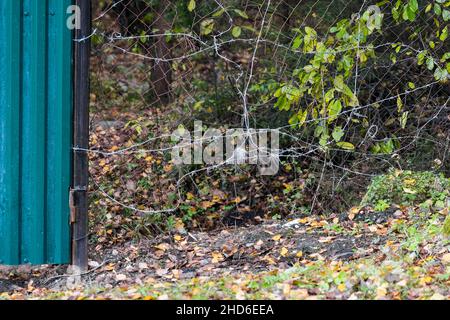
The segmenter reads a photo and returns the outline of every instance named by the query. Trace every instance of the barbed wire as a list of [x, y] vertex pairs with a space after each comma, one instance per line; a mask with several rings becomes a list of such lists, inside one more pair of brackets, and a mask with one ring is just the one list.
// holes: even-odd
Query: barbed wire
[[[96, 25], [91, 35], [77, 41], [100, 38], [100, 43], [95, 46], [99, 54], [113, 51], [115, 55], [122, 55], [122, 59], [129, 57], [131, 65], [135, 59], [154, 62], [146, 69], [149, 74], [159, 73], [159, 78], [151, 79], [152, 85], [159, 84], [173, 71], [171, 66], [165, 70], [161, 64], [170, 64], [192, 60], [210, 54], [214, 55], [214, 63], [222, 62], [226, 65], [233, 67], [231, 74], [233, 87], [240, 101], [241, 113], [241, 126], [248, 138], [252, 139], [251, 131], [252, 107], [273, 106], [266, 102], [258, 104], [250, 102], [249, 92], [255, 79], [255, 71], [267, 46], [271, 46], [273, 50], [271, 57], [274, 64], [280, 66], [280, 72], [285, 73], [290, 67], [298, 68], [301, 63], [317, 53], [313, 50], [307, 53], [292, 46], [295, 36], [287, 36], [288, 44], [284, 43], [281, 39], [286, 36], [283, 30], [301, 4], [311, 1], [297, 1], [272, 40], [270, 32], [276, 18], [276, 10], [284, 5], [291, 7], [289, 1], [278, 1], [264, 0], [246, 3], [247, 7], [256, 7], [255, 17], [251, 17], [257, 33], [256, 38], [230, 37], [235, 23], [230, 6], [223, 1], [213, 0], [217, 7], [202, 16], [195, 12], [191, 12], [194, 18], [189, 31], [173, 32], [174, 22], [165, 30], [159, 30], [157, 25], [162, 19], [161, 14], [150, 6], [145, 6], [144, 11], [150, 11], [153, 18], [153, 23], [147, 20], [143, 12], [134, 12], [127, 26], [119, 22], [121, 15], [126, 14], [133, 5], [133, 1], [112, 1], [106, 8], [98, 8], [98, 16], [92, 20]], [[374, 107], [411, 96], [423, 97], [426, 91], [437, 90], [433, 96], [428, 95], [426, 103], [438, 103], [432, 99], [446, 96], [437, 94], [443, 85], [438, 81], [433, 81], [399, 92], [394, 92], [412, 71], [413, 65], [407, 63], [413, 58], [407, 57], [394, 63], [385, 64], [386, 69], [371, 87], [370, 98], [396, 67], [406, 65], [407, 69], [391, 88], [387, 88], [387, 94], [364, 104], [340, 112], [332, 117], [347, 116], [344, 127], [344, 131], [356, 119], [368, 118], [367, 111]], [[339, 150], [332, 147], [332, 142], [321, 145], [301, 136], [298, 132], [292, 132], [298, 124], [289, 124], [268, 128], [263, 128], [258, 130], [277, 130], [282, 135], [302, 145], [283, 148], [276, 150], [282, 158], [307, 158], [319, 154], [324, 154], [324, 149], [387, 161], [385, 157], [368, 152]], [[128, 146], [112, 151], [74, 147], [74, 152], [82, 152], [105, 157], [125, 156], [142, 153], [158, 153], [171, 152], [176, 148], [192, 146], [191, 144], [181, 145], [171, 144], [157, 148], [144, 148], [146, 145], [172, 138], [172, 134], [162, 134]], [[337, 48], [337, 44], [323, 52], [333, 54], [343, 54], [356, 50], [358, 59], [361, 51], [386, 49], [380, 52], [380, 56], [386, 56], [394, 44], [406, 51], [419, 53], [425, 48], [387, 39], [381, 34], [375, 37], [373, 46], [361, 45], [359, 38], [356, 46]], [[423, 125], [418, 125], [415, 134], [395, 137], [399, 140], [411, 140], [406, 144], [392, 150], [394, 155], [408, 149], [419, 140], [426, 139], [419, 135], [448, 108], [449, 98], [437, 105]], [[194, 30], [212, 14], [222, 10], [227, 22], [221, 31], [213, 32], [212, 36], [206, 37], [199, 32]], [[342, 166], [326, 156], [325, 158], [316, 157], [315, 160], [323, 162], [319, 181], [312, 204], [314, 208], [326, 168], [329, 167], [357, 175], [371, 177], [376, 174], [361, 172], [355, 169]], [[140, 210], [137, 205], [129, 205], [111, 196], [93, 179], [97, 192], [117, 205], [130, 210], [146, 214], [172, 213], [178, 211], [179, 205], [170, 209], [154, 210]], [[357, 97], [363, 88], [363, 82], [373, 70], [372, 66], [361, 67], [357, 58], [353, 80], [353, 91]], [[389, 141], [390, 137], [376, 138], [383, 133], [382, 124], [370, 123], [370, 127], [357, 146], [362, 146], [369, 141], [374, 142]], [[180, 199], [180, 188], [181, 182], [202, 172], [220, 169], [230, 162], [226, 160], [220, 163], [196, 169], [184, 174], [176, 183]], [[238, 49], [243, 52], [247, 50], [251, 52], [244, 66], [228, 49], [235, 45], [248, 47]], [[298, 25], [307, 26], [307, 22], [315, 13], [315, 9], [322, 1], [316, 0]], [[337, 0], [328, 3], [313, 28], [318, 29]], [[342, 7], [329, 25], [334, 25], [355, 2], [348, 1]], [[157, 40], [171, 38], [172, 47], [170, 51], [157, 49]], [[154, 104], [160, 103], [159, 99], [175, 91], [173, 87], [156, 93]], [[360, 4], [359, 11], [350, 19], [358, 21], [369, 2], [365, 0]], [[330, 120], [332, 116], [323, 116], [313, 119], [304, 120], [304, 125]], [[183, 80], [187, 74], [194, 74], [193, 67], [183, 73], [176, 76]], [[167, 6], [164, 11], [171, 9], [177, 13], [177, 8], [169, 2], [163, 1]], [[139, 23], [144, 32], [137, 34], [135, 27]], [[438, 67], [442, 68], [438, 57], [434, 57], [434, 62]], [[406, 30], [402, 30], [398, 35], [397, 40], [404, 36]], [[386, 28], [393, 28], [396, 22], [390, 21]], [[113, 74], [112, 69], [98, 71]], [[148, 75], [139, 81], [148, 82]], [[120, 81], [127, 82], [126, 73]], [[328, 30], [323, 36], [325, 40], [329, 35]], [[148, 107], [148, 102], [143, 98], [143, 104]], [[279, 56], [279, 50], [284, 50], [284, 54]], [[290, 81], [295, 82], [295, 77], [291, 76]], [[185, 90], [191, 98], [193, 93]], [[289, 63], [292, 59], [296, 60], [295, 64]], [[176, 83], [181, 87], [187, 83]], [[143, 76], [138, 69], [139, 78]], [[442, 144], [434, 139], [433, 143]], [[181, 51], [180, 55], [172, 54]], [[446, 149], [449, 140], [447, 135]], [[432, 19], [430, 16], [424, 23]], [[116, 11], [120, 6], [122, 11]], [[207, 141], [202, 138], [199, 142]], [[298, 58], [291, 57], [298, 54]], [[183, 50], [188, 47], [192, 50]]]

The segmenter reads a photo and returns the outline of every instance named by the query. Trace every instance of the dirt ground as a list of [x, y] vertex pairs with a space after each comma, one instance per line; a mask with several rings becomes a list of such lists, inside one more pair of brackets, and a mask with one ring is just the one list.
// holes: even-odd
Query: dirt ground
[[[386, 237], [375, 232], [364, 232], [356, 236], [344, 233], [339, 234], [325, 227], [331, 224], [338, 219], [340, 225], [353, 224], [346, 216], [325, 218], [317, 216], [312, 216], [288, 221], [267, 221], [257, 225], [242, 227], [231, 227], [221, 230], [206, 232], [187, 232], [183, 234], [158, 236], [152, 239], [142, 239], [138, 241], [130, 241], [100, 252], [91, 247], [89, 266], [90, 270], [82, 276], [82, 284], [88, 286], [113, 287], [122, 284], [142, 284], [149, 277], [170, 280], [194, 278], [200, 276], [219, 276], [249, 272], [253, 273], [275, 269], [286, 269], [302, 261], [317, 260], [352, 260], [377, 253], [376, 247], [386, 242]], [[46, 287], [55, 290], [64, 290], [70, 278], [68, 266], [44, 266], [38, 267], [22, 266], [16, 268], [4, 267], [0, 268], [0, 292], [25, 292]], [[378, 222], [387, 221], [388, 213], [375, 215]], [[366, 214], [367, 221], [374, 220], [374, 215]]]

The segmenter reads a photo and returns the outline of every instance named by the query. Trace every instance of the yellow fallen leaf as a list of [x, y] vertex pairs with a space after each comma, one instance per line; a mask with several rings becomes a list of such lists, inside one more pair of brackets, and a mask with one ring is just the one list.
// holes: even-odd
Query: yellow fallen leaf
[[447, 253], [443, 255], [441, 261], [445, 264], [450, 264], [450, 253]]
[[428, 299], [433, 300], [446, 300], [446, 297], [445, 297], [439, 293], [435, 293]]
[[272, 240], [277, 241], [279, 241], [281, 239], [281, 235], [279, 233], [277, 236], [276, 234], [273, 238], [272, 236]]
[[287, 248], [285, 247], [282, 248], [280, 253], [282, 257], [285, 257], [288, 253], [289, 252]]
[[405, 179], [403, 182], [407, 185], [412, 186], [410, 185], [414, 185], [416, 182], [416, 180], [415, 179]]
[[212, 254], [213, 260], [212, 258], [212, 263], [218, 263], [223, 260], [223, 256], [222, 254], [217, 252], [213, 252]]
[[385, 298], [387, 293], [387, 289], [384, 287], [378, 287], [376, 291], [376, 299], [381, 299]]
[[346, 287], [344, 283], [342, 283], [338, 285], [338, 289], [340, 292], [344, 292], [346, 289]]
[[162, 244], [158, 244], [158, 245], [154, 247], [162, 251], [165, 251], [170, 248], [169, 244], [165, 243], [160, 243]]
[[187, 200], [192, 200], [196, 197], [190, 192], [188, 192], [186, 195]]
[[421, 278], [419, 282], [422, 285], [426, 285], [432, 282], [433, 280], [433, 278], [429, 276], [424, 276], [426, 277]]
[[406, 193], [410, 194], [414, 194], [418, 193], [416, 191], [409, 188], [403, 188], [403, 191]]
[[210, 201], [204, 201], [201, 203], [201, 207], [206, 210], [207, 209], [212, 208], [210, 207], [214, 206], [214, 203]]

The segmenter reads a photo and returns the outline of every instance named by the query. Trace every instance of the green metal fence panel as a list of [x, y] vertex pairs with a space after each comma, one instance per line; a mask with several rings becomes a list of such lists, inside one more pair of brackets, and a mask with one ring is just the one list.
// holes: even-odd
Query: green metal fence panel
[[72, 64], [72, 32], [66, 25], [67, 9], [71, 4], [71, 0], [0, 0], [0, 219], [0, 264], [14, 265], [27, 263], [34, 264], [61, 264], [70, 262], [69, 190], [70, 186], [71, 166]]

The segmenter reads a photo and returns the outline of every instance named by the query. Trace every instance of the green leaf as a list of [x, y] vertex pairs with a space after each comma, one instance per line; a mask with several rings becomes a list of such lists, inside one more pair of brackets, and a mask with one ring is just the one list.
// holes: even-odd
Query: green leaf
[[400, 124], [402, 129], [405, 129], [407, 122], [409, 112], [407, 111], [405, 112], [403, 112], [401, 117], [400, 120]]
[[442, 11], [442, 9], [440, 5], [436, 3], [434, 6], [434, 11], [436, 15], [440, 15]]
[[297, 115], [298, 119], [298, 125], [301, 126], [305, 123], [307, 118], [308, 112], [307, 110], [302, 111], [300, 110]]
[[400, 112], [401, 112], [401, 111], [403, 108], [403, 104], [402, 100], [400, 96], [398, 96], [397, 99], [397, 111]]
[[214, 27], [215, 23], [213, 19], [205, 19], [207, 20], [203, 20], [200, 25], [200, 31], [202, 35], [207, 35], [211, 33], [214, 29]]
[[410, 0], [408, 6], [409, 4], [410, 9], [415, 13], [417, 12], [419, 8], [418, 1], [416, 0]]
[[444, 81], [444, 82], [448, 79], [449, 73], [446, 69], [443, 69], [439, 67], [435, 70], [434, 76], [437, 81]]
[[410, 82], [408, 82], [408, 87], [411, 89], [415, 89], [416, 87], [414, 83]]
[[340, 142], [345, 133], [344, 133], [341, 126], [336, 126], [333, 131], [332, 136], [335, 141], [336, 142]]
[[335, 88], [339, 91], [343, 91], [344, 86], [344, 82], [343, 77], [342, 75], [338, 75], [334, 80], [334, 84]]
[[440, 62], [444, 62], [450, 59], [450, 52], [446, 52], [442, 57], [440, 61]]
[[338, 142], [337, 145], [338, 146], [343, 149], [348, 150], [355, 150], [355, 146], [352, 143], [348, 142]]
[[237, 26], [236, 26], [232, 29], [232, 33], [233, 37], [238, 38], [241, 34], [242, 30], [241, 27]]
[[335, 100], [329, 104], [329, 117], [328, 122], [330, 123], [336, 119], [341, 112], [342, 110], [342, 104], [340, 100]]
[[440, 36], [439, 38], [441, 41], [445, 41], [447, 39], [448, 35], [448, 26], [446, 26], [442, 31]]
[[221, 8], [221, 9], [215, 12], [212, 16], [214, 17], [218, 17], [222, 16], [225, 11], [225, 9]]
[[435, 65], [434, 63], [434, 59], [432, 57], [428, 57], [426, 63], [427, 69], [431, 71], [432, 70], [433, 70]]
[[300, 47], [303, 42], [303, 39], [300, 35], [298, 36], [293, 40], [292, 49], [296, 50], [297, 49]]
[[443, 10], [442, 15], [444, 21], [447, 22], [450, 20], [450, 11], [448, 10]]
[[191, 12], [195, 10], [196, 6], [196, 1], [194, 0], [190, 0], [190, 2], [188, 4], [188, 11]]
[[426, 49], [425, 51], [421, 51], [417, 56], [418, 64], [419, 66], [424, 64], [422, 63], [424, 63], [427, 53]]
[[247, 14], [243, 11], [238, 9], [234, 9], [235, 12], [240, 16], [245, 19], [248, 19], [249, 18]]

